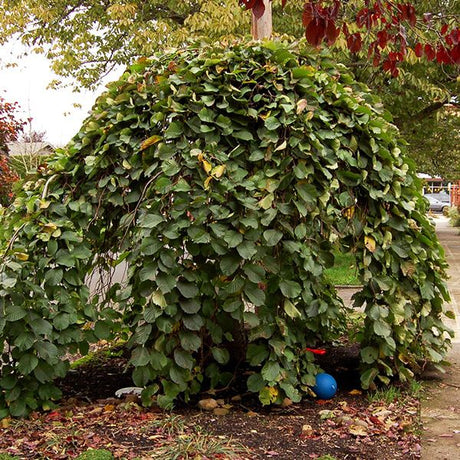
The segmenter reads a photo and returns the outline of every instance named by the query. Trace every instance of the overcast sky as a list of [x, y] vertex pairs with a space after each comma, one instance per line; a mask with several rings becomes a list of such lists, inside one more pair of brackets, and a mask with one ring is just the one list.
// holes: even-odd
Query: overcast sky
[[[46, 89], [51, 80], [55, 78], [49, 67], [48, 62], [44, 56], [33, 54], [18, 61], [18, 66], [13, 68], [5, 68], [4, 64], [12, 60], [18, 45], [7, 45], [0, 48], [0, 90], [2, 97], [9, 102], [17, 101], [20, 105], [22, 110], [21, 117], [26, 118], [33, 117], [32, 129], [36, 131], [45, 131], [49, 142], [56, 146], [63, 146], [77, 133], [83, 121], [87, 116], [98, 94], [103, 92], [103, 86], [96, 92], [83, 91], [79, 93], [73, 93], [70, 87], [58, 90], [52, 90]], [[74, 108], [73, 103], [81, 104], [82, 108]], [[111, 79], [117, 78], [113, 75]]]

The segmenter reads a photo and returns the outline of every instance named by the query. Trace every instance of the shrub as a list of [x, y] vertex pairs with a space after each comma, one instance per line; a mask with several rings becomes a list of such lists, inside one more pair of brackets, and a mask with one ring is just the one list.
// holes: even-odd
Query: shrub
[[[234, 377], [246, 378], [249, 391], [257, 393], [263, 404], [280, 402], [286, 396], [298, 402], [314, 382], [318, 368], [308, 347], [337, 339], [346, 325], [346, 311], [324, 271], [334, 263], [334, 248], [355, 253], [362, 288], [354, 304], [366, 304], [366, 318], [359, 336], [362, 346], [362, 384], [366, 388], [394, 377], [410, 379], [421, 360], [441, 361], [449, 342], [442, 322], [443, 300], [447, 300], [445, 262], [432, 226], [425, 216], [425, 205], [412, 164], [407, 163], [396, 130], [378, 100], [329, 57], [309, 51], [304, 44], [269, 42], [224, 46], [202, 45], [139, 60], [98, 99], [93, 112], [74, 139], [27, 183], [4, 219], [1, 288], [0, 348], [3, 346], [0, 415], [22, 415], [60, 396], [52, 380], [65, 374], [69, 364], [60, 358], [70, 350], [87, 351], [90, 340], [109, 339], [123, 327], [128, 327], [134, 383], [145, 388], [142, 401], [168, 407], [179, 395], [186, 399], [205, 388], [228, 385]], [[84, 286], [85, 276], [95, 271], [105, 272], [108, 279], [94, 298]], [[124, 260], [129, 268], [126, 282], [109, 286], [112, 268]]]

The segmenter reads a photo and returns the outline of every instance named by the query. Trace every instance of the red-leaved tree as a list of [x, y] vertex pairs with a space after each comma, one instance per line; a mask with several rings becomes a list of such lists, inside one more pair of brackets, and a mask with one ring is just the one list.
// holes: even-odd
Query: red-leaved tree
[[0, 95], [0, 205], [5, 205], [9, 204], [12, 198], [12, 185], [18, 178], [17, 174], [9, 168], [8, 159], [8, 150], [7, 143], [17, 140], [19, 135], [22, 131], [25, 123], [16, 117], [16, 112], [18, 108], [18, 104], [16, 102], [12, 103], [8, 102], [2, 97]]
[[[389, 0], [364, 0], [360, 2], [352, 2], [337, 0], [314, 0], [305, 2], [302, 19], [307, 41], [315, 47], [319, 47], [324, 43], [329, 46], [335, 43], [342, 33], [345, 38], [350, 53], [359, 53], [365, 46], [374, 66], [380, 66], [395, 78], [399, 73], [398, 66], [407, 58], [409, 49], [413, 50], [418, 58], [424, 56], [427, 60], [449, 65], [460, 65], [460, 29], [458, 25], [458, 17], [426, 12], [420, 14], [412, 3], [400, 3]], [[257, 19], [265, 15], [265, 0], [240, 0], [240, 4], [251, 10]], [[283, 7], [288, 0], [281, 0]]]

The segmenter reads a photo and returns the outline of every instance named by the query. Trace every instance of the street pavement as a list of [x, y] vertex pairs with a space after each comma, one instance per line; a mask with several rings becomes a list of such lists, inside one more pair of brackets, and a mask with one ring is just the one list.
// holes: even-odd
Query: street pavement
[[445, 375], [438, 371], [430, 370], [424, 374], [425, 384], [425, 396], [422, 400], [421, 409], [421, 418], [423, 426], [421, 460], [449, 460], [460, 459], [460, 309], [460, 229], [451, 227], [447, 218], [439, 216], [435, 218], [437, 235], [444, 248], [449, 266], [449, 275], [448, 286], [452, 298], [450, 308], [455, 314], [455, 319], [445, 318], [445, 324], [455, 331], [452, 348], [446, 359], [451, 363], [446, 369]]

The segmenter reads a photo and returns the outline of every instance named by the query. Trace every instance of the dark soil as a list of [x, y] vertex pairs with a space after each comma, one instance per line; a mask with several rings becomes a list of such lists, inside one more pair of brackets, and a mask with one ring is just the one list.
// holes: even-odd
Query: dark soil
[[215, 398], [223, 415], [197, 409], [196, 401], [189, 405], [181, 404], [171, 413], [156, 408], [142, 409], [134, 395], [120, 401], [113, 396], [118, 388], [133, 386], [125, 356], [117, 356], [93, 361], [71, 371], [59, 384], [64, 396], [60, 407], [52, 412], [32, 414], [31, 419], [0, 424], [0, 453], [7, 452], [22, 458], [71, 458], [90, 448], [108, 449], [118, 458], [174, 458], [182, 440], [209, 434], [215, 439], [229, 441], [235, 453], [233, 457], [219, 453], [188, 456], [183, 452], [183, 458], [217, 459], [222, 458], [296, 460], [318, 458], [328, 455], [335, 459], [367, 460], [416, 459], [421, 457], [418, 431], [419, 401], [407, 396], [402, 401], [386, 402], [378, 401], [370, 403], [366, 395], [358, 390], [357, 347], [343, 347], [329, 351], [321, 364], [325, 370], [335, 376], [340, 389], [332, 400], [307, 399], [296, 405], [287, 400], [284, 407], [263, 408], [253, 396], [236, 391], [223, 394], [203, 394], [200, 398]]

